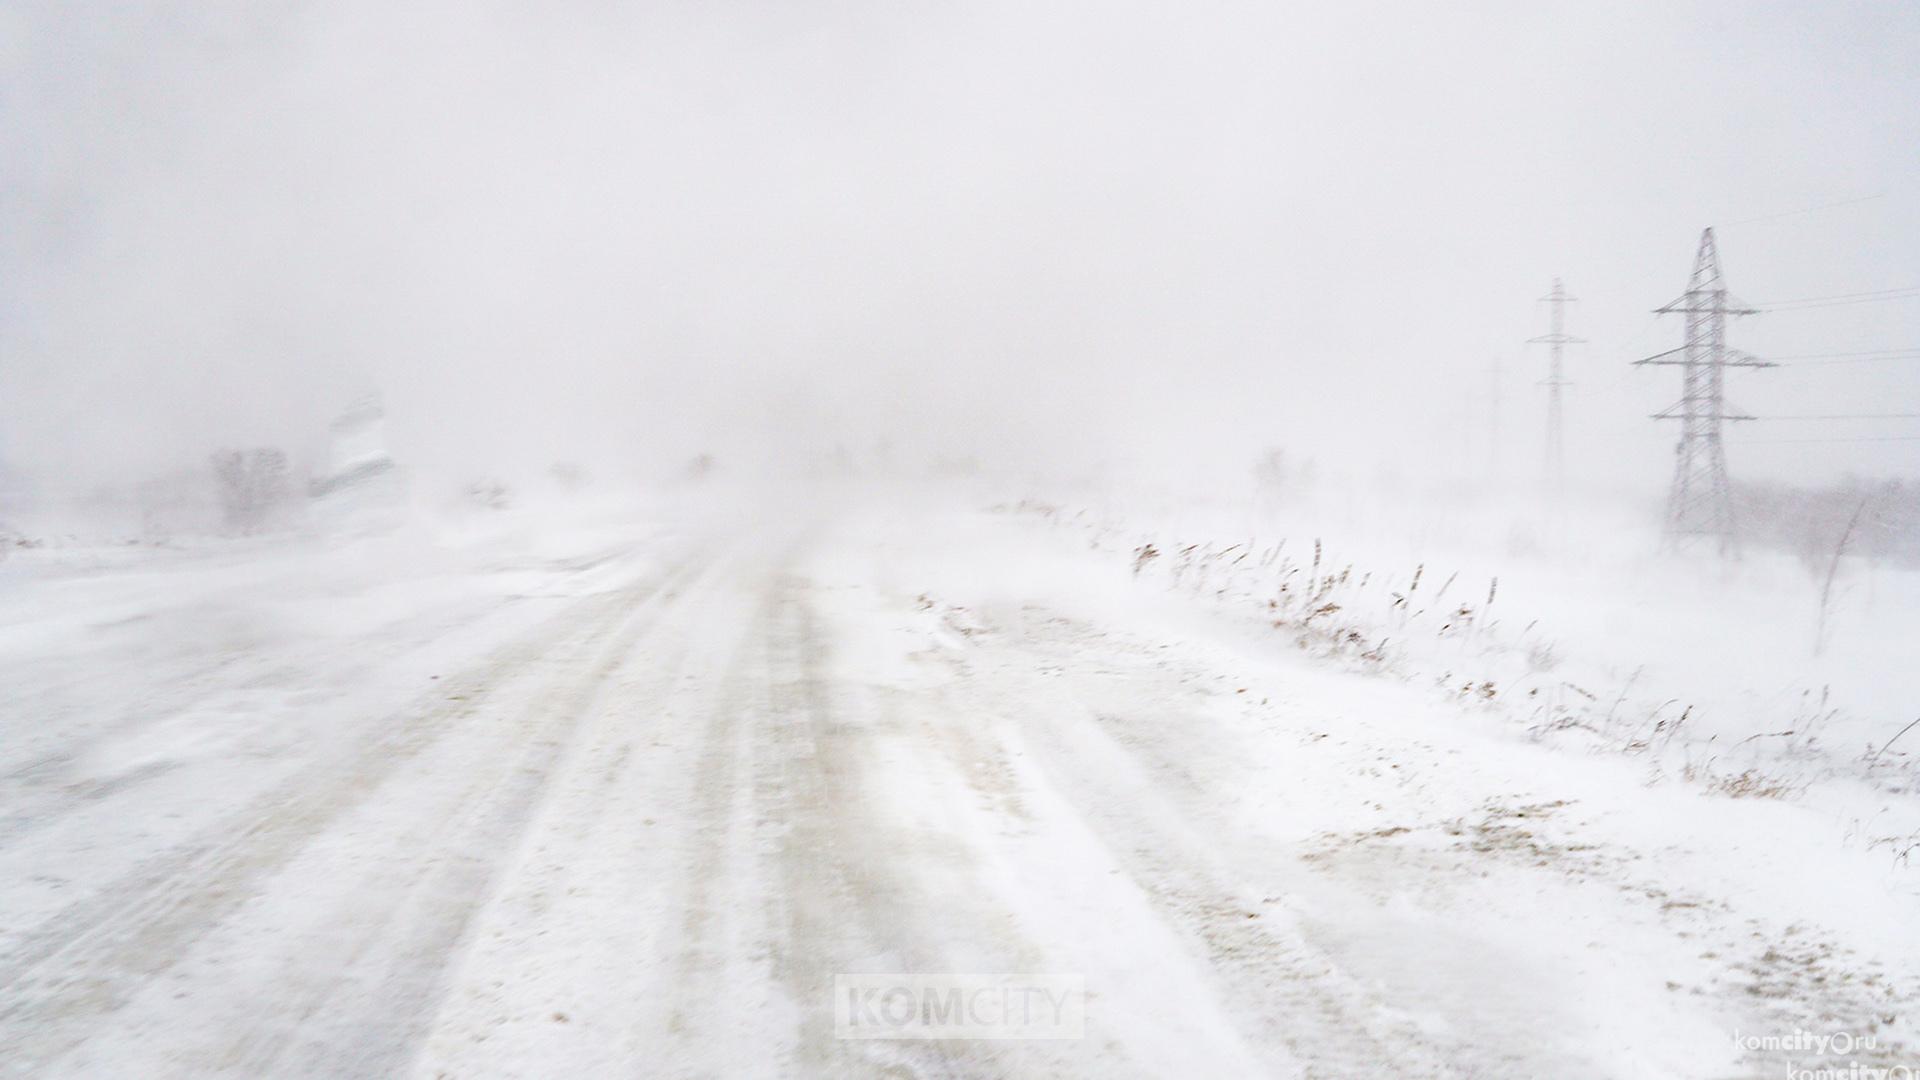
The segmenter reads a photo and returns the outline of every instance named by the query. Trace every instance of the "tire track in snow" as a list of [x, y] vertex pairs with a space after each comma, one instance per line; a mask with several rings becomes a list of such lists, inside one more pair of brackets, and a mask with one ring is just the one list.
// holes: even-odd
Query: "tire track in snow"
[[[769, 860], [767, 900], [771, 974], [785, 989], [798, 1014], [790, 1072], [820, 1076], [954, 1078], [1029, 1074], [1047, 1054], [1045, 1047], [958, 1040], [865, 1041], [836, 1039], [833, 1027], [832, 979], [835, 974], [880, 971], [931, 973], [974, 970], [1035, 970], [1042, 952], [1022, 937], [1004, 909], [946, 889], [942, 883], [977, 880], [973, 851], [947, 834], [912, 827], [898, 799], [905, 791], [936, 802], [941, 794], [971, 793], [962, 763], [934, 733], [961, 720], [922, 701], [882, 695], [875, 702], [830, 670], [831, 638], [810, 598], [814, 585], [804, 577], [784, 572], [777, 580], [766, 675], [773, 702], [754, 739], [756, 824]], [[956, 808], [966, 818], [984, 812], [969, 802]]]
[[402, 718], [376, 739], [301, 772], [197, 839], [151, 860], [91, 897], [74, 902], [0, 956], [0, 1057], [17, 1069], [43, 1062], [80, 1042], [90, 1021], [118, 1007], [149, 978], [177, 962], [202, 935], [254, 895], [264, 881], [294, 857], [308, 841], [374, 793], [399, 768], [475, 716], [491, 700], [552, 661], [557, 636], [567, 657], [581, 656], [624, 624], [627, 616], [695, 568], [683, 562], [658, 580], [590, 597], [493, 654], [480, 665], [443, 684], [440, 704]]
[[[701, 737], [668, 989], [675, 1002], [664, 1024], [668, 1046], [653, 1049], [667, 1076], [721, 1077], [742, 1066], [731, 1044], [749, 1030], [761, 1049], [756, 1074], [933, 1078], [1023, 1074], [1003, 1046], [987, 1043], [845, 1041], [833, 1037], [832, 975], [877, 970], [935, 972], [978, 969], [983, 950], [999, 955], [991, 970], [1031, 968], [1040, 952], [1007, 928], [1004, 911], [979, 912], [971, 898], [949, 895], [920, 877], [932, 867], [943, 881], [968, 879], [970, 853], [947, 837], [921, 834], [904, 825], [899, 792], [971, 791], [943, 748], [915, 746], [944, 716], [924, 716], [883, 694], [878, 710], [829, 670], [830, 634], [809, 598], [814, 585], [795, 569], [796, 552], [759, 570], [758, 600]], [[955, 945], [963, 941], [972, 958], [956, 959]], [[882, 759], [882, 747], [913, 751]]]
[[[58, 822], [61, 808], [107, 796], [168, 769], [134, 770], [135, 776], [84, 777], [69, 784], [68, 770], [104, 745], [142, 733], [170, 719], [236, 693], [279, 690], [322, 672], [344, 683], [342, 668], [363, 670], [383, 662], [397, 649], [408, 652], [428, 647], [449, 627], [484, 612], [463, 607], [415, 611], [364, 629], [350, 640], [327, 638], [300, 644], [293, 656], [256, 657], [244, 650], [229, 651], [170, 675], [165, 689], [174, 696], [156, 704], [150, 695], [132, 705], [117, 704], [109, 719], [92, 720], [84, 703], [70, 702], [74, 690], [98, 679], [95, 672], [39, 687], [39, 702], [23, 702], [18, 715], [35, 717], [33, 736], [52, 731], [66, 735], [58, 744], [0, 771], [0, 785], [7, 785], [8, 812], [0, 818], [0, 837], [14, 839]], [[619, 557], [618, 550], [581, 563], [561, 564], [557, 567], [579, 573]], [[362, 643], [369, 638], [383, 642], [385, 655], [367, 661]]]
[[[714, 1003], [731, 1000], [720, 976], [728, 961], [728, 937], [745, 907], [738, 902], [741, 884], [730, 880], [749, 841], [742, 778], [745, 771], [744, 720], [750, 710], [767, 707], [751, 693], [757, 688], [750, 675], [764, 645], [764, 628], [772, 616], [771, 597], [762, 596], [746, 623], [741, 648], [722, 672], [717, 699], [707, 711], [694, 770], [691, 813], [685, 837], [684, 883], [677, 906], [680, 913], [671, 984], [674, 1003], [665, 1020], [666, 1034], [676, 1048], [662, 1055], [681, 1062], [705, 1060], [705, 1049], [731, 1036], [727, 1023], [711, 1014]], [[716, 1075], [704, 1069], [679, 1075]]]
[[[1367, 993], [1286, 922], [1284, 910], [1250, 911], [1233, 885], [1204, 823], [1193, 819], [1171, 793], [1204, 791], [1181, 756], [1158, 760], [1152, 749], [1170, 730], [1163, 724], [1139, 737], [1116, 738], [1117, 718], [1096, 713], [1071, 693], [1071, 680], [1040, 680], [1026, 673], [1030, 656], [1024, 653], [996, 666], [995, 678], [970, 680], [982, 713], [997, 714], [1022, 729], [1030, 746], [1042, 753], [1038, 766], [1158, 912], [1191, 946], [1228, 992], [1221, 996], [1251, 1046], [1287, 1047], [1291, 1058], [1274, 1061], [1275, 1070], [1304, 1068], [1304, 1076], [1336, 1080], [1388, 1071], [1393, 1076], [1451, 1078], [1513, 1069], [1513, 1062], [1455, 1062], [1464, 1048], [1443, 1044]], [[1124, 675], [1135, 688], [1165, 680], [1168, 673], [1144, 667]], [[1189, 728], [1173, 726], [1182, 741], [1195, 737]]]
[[[698, 1075], [695, 1066], [738, 1045], [740, 1029], [710, 1022], [711, 1010], [688, 1010], [674, 1033], [668, 1019], [694, 998], [725, 1007], [765, 979], [752, 976], [733, 931], [736, 916], [753, 912], [751, 892], [728, 853], [746, 856], [705, 825], [728, 819], [726, 794], [739, 786], [711, 781], [730, 753], [713, 736], [749, 706], [736, 688], [753, 688], [755, 680], [741, 678], [757, 601], [731, 555], [667, 612], [644, 648], [610, 678], [606, 696], [556, 772], [548, 794], [512, 854], [502, 860], [496, 888], [474, 920], [411, 1070], [416, 1077], [618, 1075], [642, 1063], [655, 1075]], [[689, 961], [688, 925], [714, 936], [702, 962]], [[708, 901], [690, 903], [688, 890], [705, 888]]]
[[[394, 1075], [415, 1048], [438, 1006], [448, 967], [470, 925], [510, 866], [499, 854], [513, 852], [569, 758], [582, 726], [602, 702], [613, 676], [669, 614], [674, 600], [703, 567], [694, 565], [675, 575], [658, 593], [638, 601], [630, 617], [606, 643], [597, 638], [582, 649], [585, 665], [540, 697], [553, 700], [530, 721], [511, 728], [497, 756], [473, 755], [483, 769], [427, 830], [420, 844], [451, 853], [425, 863], [409, 857], [389, 866], [382, 880], [365, 882], [366, 890], [394, 897], [386, 917], [370, 923], [355, 911], [332, 913], [333, 935], [352, 941], [343, 954], [338, 952], [295, 1000], [289, 1025], [254, 1025], [219, 1062], [225, 1070], [239, 1076], [287, 1075], [289, 1058], [312, 1075]], [[405, 963], [387, 963], [384, 979], [371, 987], [353, 973], [362, 957], [397, 958]], [[332, 1003], [322, 1032], [310, 1031], [305, 1022]], [[294, 1055], [293, 1039], [302, 1040], [306, 1054]]]

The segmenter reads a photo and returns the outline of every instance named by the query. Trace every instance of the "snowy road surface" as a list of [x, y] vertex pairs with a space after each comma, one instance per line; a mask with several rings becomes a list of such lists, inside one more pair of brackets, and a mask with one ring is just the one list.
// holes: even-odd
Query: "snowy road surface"
[[[591, 552], [422, 567], [403, 589], [338, 554], [78, 569], [39, 580], [33, 635], [6, 638], [10, 685], [0, 738], [0, 1069], [47, 1076], [1776, 1076], [1785, 1059], [1736, 1049], [1738, 1034], [1867, 1029], [1904, 1004], [1912, 943], [1878, 949], [1905, 917], [1868, 888], [1852, 899], [1779, 883], [1856, 865], [1768, 867], [1758, 852], [1831, 848], [1825, 826], [1786, 807], [1645, 787], [1625, 763], [1546, 749], [1439, 707], [1408, 685], [1343, 672], [1056, 582], [1005, 579], [1004, 550], [957, 542], [931, 555], [857, 521], [809, 527], [621, 537]], [[1085, 980], [1085, 1037], [1061, 1040], [852, 1041], [834, 1037], [833, 976], [860, 972], [1072, 974]]]

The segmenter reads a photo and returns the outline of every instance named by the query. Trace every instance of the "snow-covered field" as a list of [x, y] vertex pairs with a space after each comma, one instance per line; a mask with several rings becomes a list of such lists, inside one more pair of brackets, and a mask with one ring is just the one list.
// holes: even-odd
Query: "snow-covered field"
[[[1348, 506], [1225, 510], [1202, 503], [821, 496], [804, 511], [752, 514], [691, 498], [595, 511], [519, 510], [353, 538], [15, 550], [0, 576], [0, 1066], [22, 1076], [1358, 1076], [1771, 1077], [1799, 1069], [1920, 1066], [1916, 771], [1920, 732], [1875, 754], [1916, 709], [1916, 574], [1854, 568], [1817, 659], [1806, 571], [1760, 554], [1705, 574], [1653, 556], [1631, 531], [1569, 524], [1541, 538], [1469, 514], [1388, 528]], [[859, 1041], [835, 1037], [833, 978], [868, 972], [1064, 974], [1084, 980], [1084, 1037], [1052, 1040]]]

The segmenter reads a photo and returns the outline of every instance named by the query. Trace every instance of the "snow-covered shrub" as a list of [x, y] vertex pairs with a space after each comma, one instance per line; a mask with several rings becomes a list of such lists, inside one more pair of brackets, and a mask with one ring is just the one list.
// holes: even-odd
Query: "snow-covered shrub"
[[511, 504], [511, 491], [504, 482], [496, 478], [484, 478], [469, 485], [465, 492], [466, 499], [474, 505], [491, 510], [506, 510]]
[[249, 450], [229, 449], [214, 454], [211, 460], [224, 522], [228, 531], [243, 534], [255, 532], [269, 524], [286, 503], [290, 492], [288, 462], [285, 453], [274, 447], [260, 447]]
[[588, 475], [585, 469], [577, 463], [565, 461], [553, 463], [548, 471], [550, 476], [561, 489], [568, 491], [577, 491], [588, 484]]

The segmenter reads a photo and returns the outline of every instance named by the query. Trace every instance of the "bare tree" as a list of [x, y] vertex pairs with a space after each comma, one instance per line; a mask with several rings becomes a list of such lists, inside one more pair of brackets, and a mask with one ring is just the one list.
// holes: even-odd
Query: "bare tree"
[[1814, 655], [1821, 656], [1825, 646], [1826, 632], [1833, 586], [1841, 560], [1853, 536], [1862, 516], [1872, 497], [1870, 494], [1861, 498], [1834, 544], [1821, 589], [1814, 647]]
[[256, 532], [270, 521], [274, 514], [287, 500], [289, 489], [288, 467], [286, 455], [275, 447], [261, 447], [247, 451], [228, 449], [214, 454], [211, 459], [226, 527], [231, 532], [244, 534]]

